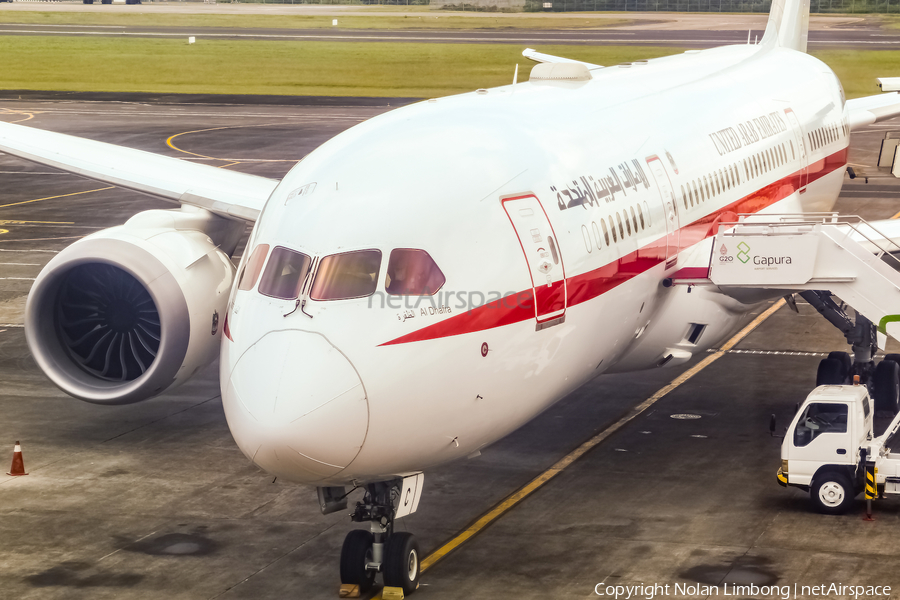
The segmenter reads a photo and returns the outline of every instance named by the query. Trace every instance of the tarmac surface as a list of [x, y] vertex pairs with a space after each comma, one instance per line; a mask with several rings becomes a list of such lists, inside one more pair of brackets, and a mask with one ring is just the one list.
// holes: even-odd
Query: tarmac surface
[[[631, 27], [612, 27], [601, 29], [520, 29], [414, 30], [346, 29], [337, 27], [329, 29], [292, 29], [116, 26], [0, 24], [0, 36], [65, 36], [115, 38], [186, 38], [193, 35], [201, 44], [203, 39], [220, 40], [262, 40], [420, 43], [455, 43], [597, 45], [647, 45], [703, 48], [745, 43], [762, 37], [766, 20], [754, 20], [747, 29], [647, 29]], [[875, 21], [871, 19], [827, 29], [810, 30], [809, 43], [811, 49], [834, 48], [848, 49], [893, 50], [900, 49], [900, 29], [884, 29]]]
[[[313, 489], [274, 480], [248, 463], [232, 441], [222, 412], [215, 364], [184, 386], [160, 398], [131, 406], [103, 407], [72, 400], [53, 387], [31, 360], [21, 326], [25, 294], [42, 266], [75, 238], [122, 222], [138, 211], [169, 206], [162, 202], [0, 155], [0, 416], [0, 451], [21, 440], [28, 477], [0, 477], [0, 597], [80, 599], [337, 598], [339, 547], [353, 525], [342, 513], [321, 516]], [[861, 500], [848, 516], [830, 517], [811, 513], [806, 494], [777, 486], [774, 473], [780, 465], [780, 440], [768, 436], [769, 414], [776, 414], [781, 428], [814, 384], [817, 363], [828, 351], [845, 349], [842, 336], [802, 302], [799, 315], [780, 308], [730, 352], [666, 395], [483, 531], [425, 572], [415, 598], [594, 598], [596, 584], [669, 584], [694, 585], [886, 585], [900, 591], [900, 549], [896, 542], [900, 500], [878, 501], [875, 523], [863, 522]], [[281, 177], [295, 161], [338, 132], [389, 108], [385, 106], [271, 106], [2, 100], [0, 118], [270, 177]], [[685, 367], [599, 377], [477, 457], [428, 472], [419, 512], [397, 523], [418, 536], [424, 553], [429, 554], [590, 437], [609, 428], [699, 360]], [[900, 211], [897, 180], [870, 167], [885, 131], [900, 131], [900, 119], [854, 134], [851, 159], [861, 177], [847, 182], [838, 209], [870, 219], [890, 218]]]

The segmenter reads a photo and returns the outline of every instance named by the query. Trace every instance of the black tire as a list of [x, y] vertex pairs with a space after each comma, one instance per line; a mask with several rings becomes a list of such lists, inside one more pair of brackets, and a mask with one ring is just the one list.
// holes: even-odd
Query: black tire
[[893, 354], [888, 354], [884, 355], [883, 360], [888, 360], [899, 363], [900, 365], [900, 354], [891, 353]]
[[340, 576], [342, 584], [358, 585], [361, 593], [367, 592], [373, 585], [376, 572], [365, 567], [372, 558], [372, 549], [374, 538], [371, 532], [364, 530], [352, 530], [346, 537], [342, 547], [340, 563]]
[[837, 515], [846, 513], [852, 505], [857, 492], [849, 479], [845, 474], [835, 471], [831, 471], [817, 475], [810, 489], [810, 497], [818, 512], [825, 514]]
[[409, 595], [417, 589], [419, 576], [421, 571], [419, 546], [415, 536], [407, 532], [396, 532], [390, 536], [385, 548], [384, 562], [382, 566], [383, 576], [385, 586], [402, 588], [405, 595]]
[[883, 360], [876, 367], [873, 380], [875, 411], [888, 411], [895, 415], [898, 410], [898, 402], [900, 402], [900, 364], [891, 360]]
[[850, 356], [847, 352], [837, 351], [829, 352], [828, 359], [835, 359], [840, 361], [842, 368], [843, 384], [850, 384], [850, 376], [852, 365], [852, 361]]
[[842, 385], [844, 381], [842, 374], [843, 365], [840, 360], [832, 358], [827, 358], [820, 361], [817, 372], [816, 381], [816, 386], [825, 385]]

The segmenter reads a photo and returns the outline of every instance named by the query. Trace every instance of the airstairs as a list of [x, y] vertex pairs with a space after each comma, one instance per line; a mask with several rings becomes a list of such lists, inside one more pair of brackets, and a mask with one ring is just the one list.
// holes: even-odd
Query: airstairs
[[714, 239], [708, 269], [687, 268], [675, 273], [672, 278], [672, 284], [703, 285], [716, 285], [725, 293], [738, 295], [741, 289], [784, 291], [785, 295], [807, 291], [829, 291], [877, 326], [878, 332], [900, 340], [900, 246], [860, 217], [809, 213], [796, 215], [743, 215], [734, 223], [721, 223]]
[[[852, 366], [847, 353], [833, 352], [820, 366], [817, 383], [846, 383], [856, 374], [875, 385], [877, 397], [880, 378], [884, 377], [896, 382], [898, 374], [879, 375], [879, 371], [896, 370], [889, 365], [875, 369], [874, 359], [877, 350], [885, 348], [888, 335], [900, 341], [900, 245], [861, 218], [828, 213], [791, 215], [743, 215], [737, 222], [720, 224], [713, 241], [708, 267], [689, 267], [676, 272], [668, 283], [678, 285], [716, 286], [722, 293], [739, 299], [771, 297], [783, 294], [794, 309], [793, 296], [798, 293], [844, 334], [853, 351]], [[890, 383], [890, 396], [897, 396], [897, 383]], [[856, 311], [855, 318], [845, 311], [845, 304]], [[900, 364], [900, 354], [885, 357]], [[836, 362], [845, 362], [845, 366], [839, 369]], [[897, 407], [897, 400], [887, 402]]]

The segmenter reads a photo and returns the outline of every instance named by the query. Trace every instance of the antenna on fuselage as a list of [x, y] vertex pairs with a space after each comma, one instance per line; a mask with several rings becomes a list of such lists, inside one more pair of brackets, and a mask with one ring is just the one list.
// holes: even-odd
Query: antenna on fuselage
[[747, 44], [750, 45], [751, 35], [752, 30], [749, 30], [748, 28], [748, 33]]
[[517, 81], [518, 69], [518, 64], [516, 64], [514, 74], [512, 85], [516, 85]]

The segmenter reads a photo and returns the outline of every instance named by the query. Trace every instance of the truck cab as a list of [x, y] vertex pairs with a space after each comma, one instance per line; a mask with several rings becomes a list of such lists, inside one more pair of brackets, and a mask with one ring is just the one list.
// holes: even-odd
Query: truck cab
[[776, 476], [782, 486], [794, 486], [809, 492], [811, 500], [819, 511], [830, 514], [840, 514], [848, 509], [856, 495], [862, 490], [864, 469], [860, 467], [860, 450], [869, 446], [873, 439], [873, 405], [865, 385], [823, 385], [814, 389], [798, 410], [786, 432], [781, 451], [782, 465]]

